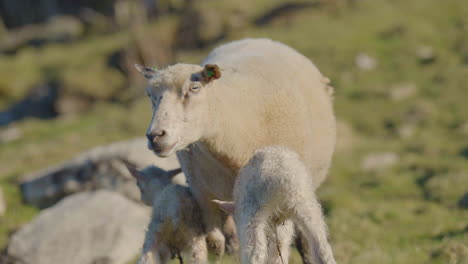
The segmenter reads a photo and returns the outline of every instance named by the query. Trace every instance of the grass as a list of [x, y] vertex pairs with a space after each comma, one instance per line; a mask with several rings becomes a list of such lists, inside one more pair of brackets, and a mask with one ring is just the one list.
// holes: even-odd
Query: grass
[[[228, 32], [223, 42], [244, 37], [269, 37], [291, 45], [313, 60], [336, 88], [335, 107], [337, 117], [347, 130], [339, 130], [340, 141], [329, 178], [319, 190], [319, 196], [326, 210], [332, 245], [339, 263], [452, 263], [468, 263], [468, 209], [459, 206], [459, 201], [468, 191], [468, 109], [466, 105], [466, 84], [468, 73], [468, 3], [461, 1], [414, 0], [410, 1], [361, 0], [351, 7], [303, 9], [292, 15], [277, 18], [270, 24], [261, 27], [247, 26]], [[149, 118], [149, 104], [143, 98], [130, 105], [98, 103], [82, 115], [51, 120], [24, 120], [15, 125], [23, 133], [20, 139], [0, 145], [0, 184], [5, 193], [9, 209], [6, 216], [0, 218], [0, 248], [6, 245], [8, 234], [32, 218], [38, 211], [21, 203], [16, 183], [21, 175], [66, 160], [81, 151], [93, 146], [143, 134]], [[0, 61], [0, 91], [7, 91], [9, 97], [3, 97], [3, 104], [21, 96], [27, 87], [42, 78], [41, 68], [63, 69], [56, 72], [80, 89], [81, 75], [74, 76], [74, 71], [86, 75], [91, 71], [95, 73], [91, 80], [83, 79], [85, 90], [93, 91], [102, 86], [108, 71], [102, 64], [105, 56], [125, 43], [125, 36], [112, 34], [70, 45], [57, 44], [40, 50], [26, 49], [14, 57]], [[398, 155], [398, 162], [388, 167], [370, 171], [362, 169], [361, 162], [367, 156], [379, 152], [392, 152]], [[356, 68], [355, 59], [360, 52], [377, 59], [377, 68], [368, 71]], [[185, 51], [176, 55], [179, 61], [198, 62], [209, 51], [205, 50]], [[392, 99], [391, 92], [404, 83], [415, 87], [414, 94], [399, 100]], [[432, 61], [423, 61], [417, 54], [422, 47], [430, 47], [435, 55]], [[109, 77], [116, 79], [108, 89], [113, 89], [125, 81], [117, 77]], [[253, 18], [261, 13], [256, 6], [249, 14]], [[12, 76], [17, 72], [25, 73], [24, 80]], [[76, 51], [76, 56], [66, 59], [71, 50]], [[296, 254], [293, 263], [299, 263]]]

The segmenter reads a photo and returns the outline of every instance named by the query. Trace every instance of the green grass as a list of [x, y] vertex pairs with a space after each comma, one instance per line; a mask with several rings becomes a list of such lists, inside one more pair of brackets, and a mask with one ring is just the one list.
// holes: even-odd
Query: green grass
[[[338, 135], [347, 145], [338, 147], [329, 178], [319, 190], [319, 196], [326, 210], [332, 245], [339, 263], [437, 263], [468, 263], [468, 209], [459, 207], [458, 202], [468, 190], [468, 158], [464, 152], [468, 147], [468, 109], [466, 105], [468, 64], [468, 1], [415, 0], [411, 1], [359, 0], [351, 7], [304, 9], [295, 14], [276, 19], [273, 23], [262, 27], [247, 26], [228, 32], [224, 42], [244, 37], [269, 37], [293, 46], [313, 60], [336, 88], [335, 107], [337, 118], [350, 130]], [[142, 99], [129, 106], [99, 102], [83, 115], [52, 120], [23, 120], [16, 125], [23, 133], [21, 139], [0, 145], [0, 184], [4, 190], [9, 206], [6, 216], [0, 218], [0, 248], [5, 245], [8, 234], [33, 217], [37, 210], [21, 203], [16, 183], [21, 175], [61, 162], [90, 147], [143, 134], [150, 116], [148, 103]], [[40, 50], [26, 49], [14, 57], [0, 61], [0, 76], [9, 75], [0, 80], [0, 92], [7, 88], [8, 97], [5, 102], [21, 96], [27, 87], [43, 77], [41, 68], [63, 69], [56, 72], [73, 87], [78, 82], [78, 89], [94, 91], [110, 78], [108, 86], [101, 97], [125, 81], [118, 77], [113, 77], [103, 65], [105, 56], [125, 43], [126, 37], [122, 35], [109, 35], [94, 38], [72, 45], [53, 45]], [[361, 168], [362, 159], [373, 152], [395, 152], [400, 159], [396, 164], [380, 170], [366, 171]], [[393, 100], [390, 95], [392, 88], [404, 83], [416, 86], [415, 95], [402, 100]], [[360, 53], [365, 53], [377, 59], [378, 67], [368, 72], [355, 67], [355, 56]], [[178, 61], [197, 62], [208, 52], [209, 48], [202, 51], [185, 51], [177, 54]], [[423, 64], [417, 55], [417, 50], [424, 46], [431, 47], [435, 55], [434, 62]], [[81, 75], [74, 76], [74, 71], [85, 75], [93, 71], [93, 76], [80, 87]], [[247, 16], [251, 19], [261, 13], [260, 7], [253, 5]], [[231, 12], [232, 6], [226, 5], [222, 12]], [[19, 71], [25, 75], [24, 79], [14, 77]], [[71, 50], [76, 51], [76, 55], [66, 59]], [[411, 133], [404, 135], [402, 129], [409, 129]], [[293, 263], [299, 263], [296, 253]]]

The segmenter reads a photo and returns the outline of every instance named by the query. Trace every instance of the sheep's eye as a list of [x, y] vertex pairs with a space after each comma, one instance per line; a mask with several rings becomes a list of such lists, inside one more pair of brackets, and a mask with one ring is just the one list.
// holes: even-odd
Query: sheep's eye
[[200, 86], [192, 86], [191, 88], [190, 86], [190, 91], [195, 93], [199, 91], [200, 90]]

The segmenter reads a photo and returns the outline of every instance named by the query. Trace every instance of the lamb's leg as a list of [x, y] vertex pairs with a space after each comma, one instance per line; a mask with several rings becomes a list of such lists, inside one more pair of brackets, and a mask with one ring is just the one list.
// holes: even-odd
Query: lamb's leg
[[278, 264], [287, 264], [289, 260], [290, 248], [294, 234], [294, 226], [292, 221], [287, 220], [283, 223], [277, 224], [272, 225], [270, 233], [274, 234], [269, 241], [268, 250], [269, 250], [267, 263]]
[[247, 232], [248, 241], [244, 246], [248, 247], [252, 247], [249, 255], [249, 250], [247, 250], [247, 254], [249, 258], [249, 262], [244, 262], [242, 263], [258, 264], [262, 264], [266, 263], [267, 257], [268, 248], [267, 229], [268, 219], [259, 215], [251, 222]]
[[227, 254], [236, 255], [239, 249], [239, 240], [238, 240], [236, 228], [235, 223], [232, 216], [228, 216], [224, 224], [223, 228], [223, 232], [225, 236], [226, 250], [229, 253]]
[[296, 227], [296, 232], [295, 230], [296, 235], [295, 242], [296, 249], [297, 249], [301, 257], [302, 261], [303, 264], [314, 264], [313, 259], [314, 259], [313, 254], [310, 250], [309, 244], [307, 240], [306, 241], [305, 236], [301, 230]]
[[166, 247], [162, 245], [155, 243], [151, 250], [144, 252], [139, 259], [137, 263], [138, 264], [167, 264], [170, 258], [170, 253]]
[[145, 240], [143, 245], [142, 254], [137, 264], [151, 264], [155, 263], [158, 264], [162, 264], [167, 263], [168, 259], [163, 257], [165, 256], [160, 253], [163, 253], [164, 245], [158, 239], [158, 232], [162, 223], [153, 217], [152, 218], [145, 235]]
[[204, 264], [208, 263], [208, 252], [207, 247], [206, 238], [203, 234], [199, 236], [195, 236], [192, 241], [190, 246], [189, 255], [187, 259], [188, 264]]
[[159, 258], [157, 263], [159, 263], [164, 264], [169, 262], [171, 258], [171, 253], [169, 248], [165, 245], [160, 245], [157, 249], [157, 253], [158, 253], [157, 257]]
[[216, 257], [215, 263], [221, 263], [225, 250], [225, 239], [224, 235], [219, 227], [219, 223], [217, 225], [213, 218], [215, 214], [205, 213], [203, 218], [206, 226], [206, 231], [207, 233], [206, 240], [209, 246], [213, 251]]
[[298, 206], [294, 220], [294, 221], [302, 232], [309, 246], [309, 250], [312, 254], [316, 264], [335, 264], [336, 262], [334, 258], [332, 250], [327, 238], [327, 229], [320, 204], [314, 195], [311, 199], [305, 199], [303, 204]]
[[238, 217], [237, 222], [238, 232], [240, 243], [240, 262], [243, 264], [262, 264], [266, 263], [268, 250], [268, 217], [258, 212], [257, 208], [241, 208], [242, 213]]

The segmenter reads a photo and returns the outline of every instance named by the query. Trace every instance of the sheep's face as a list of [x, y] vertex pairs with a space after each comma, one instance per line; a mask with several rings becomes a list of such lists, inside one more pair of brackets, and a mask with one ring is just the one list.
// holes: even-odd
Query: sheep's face
[[176, 64], [165, 69], [156, 71], [156, 70], [136, 65], [137, 69], [149, 80], [149, 86], [147, 89], [147, 94], [151, 102], [153, 110], [153, 115], [146, 133], [148, 140], [148, 148], [153, 151], [160, 157], [166, 157], [200, 139], [204, 136], [206, 129], [210, 126], [209, 119], [209, 104], [206, 102], [209, 95], [209, 87], [215, 79], [220, 78], [221, 74], [217, 65], [207, 65], [203, 68], [197, 65], [183, 64]]

